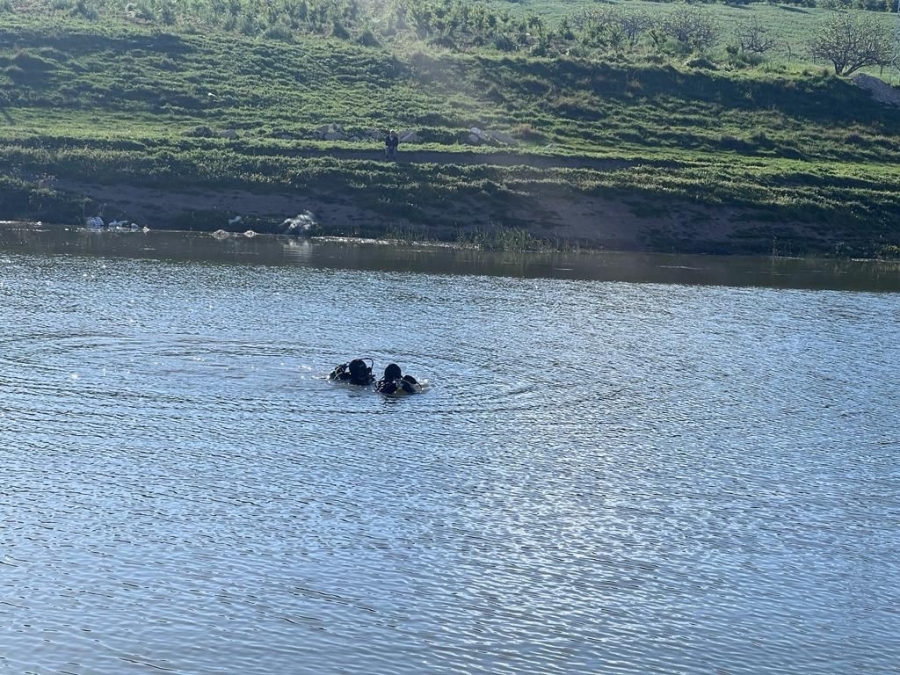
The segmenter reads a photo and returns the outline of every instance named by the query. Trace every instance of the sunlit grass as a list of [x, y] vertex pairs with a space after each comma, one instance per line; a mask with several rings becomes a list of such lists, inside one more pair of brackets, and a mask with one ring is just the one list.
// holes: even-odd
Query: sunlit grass
[[[738, 208], [757, 218], [865, 228], [896, 240], [900, 187], [900, 111], [873, 102], [865, 92], [801, 58], [804, 37], [827, 13], [756, 4], [747, 7], [707, 6], [726, 25], [754, 14], [778, 33], [783, 50], [758, 68], [689, 68], [677, 59], [653, 62], [631, 54], [619, 59], [575, 55], [543, 57], [488, 48], [454, 50], [415, 40], [405, 33], [372, 47], [304, 29], [277, 38], [222, 25], [200, 30], [203, 17], [184, 14], [170, 25], [158, 21], [162, 5], [153, 5], [154, 22], [138, 22], [114, 3], [95, 3], [96, 20], [73, 15], [71, 8], [43, 14], [4, 13], [0, 29], [0, 173], [5, 176], [3, 204], [19, 213], [57, 199], [70, 214], [79, 201], [37, 184], [34, 177], [48, 174], [85, 181], [171, 188], [313, 191], [389, 213], [401, 206], [411, 221], [425, 212], [420, 205], [439, 206], [446, 225], [462, 221], [474, 202], [502, 212], [504, 204], [538, 202], [545, 190], [574, 201], [600, 196], [637, 199], [647, 213], [664, 211], [667, 203]], [[416, 130], [422, 142], [401, 147], [401, 153], [442, 153], [436, 157], [394, 165], [380, 161], [380, 134], [389, 127]], [[515, 223], [477, 234], [481, 246], [513, 249], [544, 246]], [[533, 2], [507, 8], [512, 14], [544, 13], [550, 20], [597, 4]], [[512, 136], [515, 146], [472, 146], [466, 141], [471, 126]], [[328, 142], [314, 132], [325, 124], [340, 125], [348, 138]], [[667, 8], [635, 0], [627, 5], [660, 12]]]

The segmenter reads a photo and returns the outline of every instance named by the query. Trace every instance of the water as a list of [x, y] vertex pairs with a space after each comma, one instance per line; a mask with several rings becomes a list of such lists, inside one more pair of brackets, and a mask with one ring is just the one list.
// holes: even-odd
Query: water
[[[900, 293], [896, 268], [848, 263], [731, 260], [638, 256], [486, 257], [468, 253], [173, 235], [14, 231], [0, 236], [0, 673], [230, 673], [897, 673], [900, 668], [900, 384]], [[382, 368], [393, 360], [427, 383], [426, 394], [396, 400], [326, 382], [325, 373], [355, 355], [369, 356]]]

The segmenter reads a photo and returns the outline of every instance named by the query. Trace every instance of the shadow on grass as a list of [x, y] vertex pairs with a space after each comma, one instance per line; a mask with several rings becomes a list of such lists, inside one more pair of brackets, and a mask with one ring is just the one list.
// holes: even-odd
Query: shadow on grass
[[195, 52], [197, 48], [176, 35], [165, 33], [160, 33], [149, 35], [134, 33], [119, 35], [104, 35], [97, 32], [80, 32], [49, 28], [45, 30], [0, 30], [0, 40], [9, 44], [24, 43], [39, 49], [49, 47], [76, 57], [99, 52], [124, 53], [135, 50], [144, 50], [151, 53], [173, 55], [187, 55]]
[[864, 91], [845, 80], [833, 77], [806, 76], [792, 81], [789, 86], [781, 79], [764, 80], [746, 77], [730, 77], [714, 71], [684, 70], [669, 66], [627, 67], [567, 58], [541, 61], [524, 61], [507, 58], [497, 59], [480, 57], [477, 61], [486, 88], [501, 92], [510, 101], [533, 101], [534, 80], [549, 84], [548, 99], [562, 101], [552, 109], [558, 117], [594, 122], [604, 115], [598, 103], [605, 101], [615, 101], [633, 108], [644, 106], [654, 110], [667, 102], [684, 100], [725, 111], [771, 111], [818, 124], [833, 125], [869, 124], [875, 121], [894, 126], [900, 122], [900, 111], [889, 110], [874, 100]]

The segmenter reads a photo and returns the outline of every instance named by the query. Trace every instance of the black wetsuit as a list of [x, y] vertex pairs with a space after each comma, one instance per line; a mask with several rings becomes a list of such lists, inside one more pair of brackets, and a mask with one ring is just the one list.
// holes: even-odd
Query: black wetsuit
[[386, 157], [393, 159], [396, 155], [397, 148], [399, 144], [399, 137], [395, 135], [390, 135], [385, 137], [385, 147]]
[[388, 379], [383, 378], [376, 383], [376, 391], [385, 394], [394, 394], [402, 391], [410, 394], [415, 393], [419, 393], [420, 387], [416, 379], [409, 375], [404, 375], [402, 378]]
[[371, 368], [364, 363], [361, 359], [356, 359], [351, 362], [339, 365], [329, 374], [329, 380], [338, 381], [359, 386], [367, 386], [372, 384], [376, 380], [371, 372]]

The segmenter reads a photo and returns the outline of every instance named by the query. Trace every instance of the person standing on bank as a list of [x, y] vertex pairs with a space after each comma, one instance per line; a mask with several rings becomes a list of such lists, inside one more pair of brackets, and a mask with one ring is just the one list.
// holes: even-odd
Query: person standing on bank
[[395, 130], [390, 130], [389, 134], [385, 138], [385, 151], [386, 159], [391, 160], [396, 160], [397, 148], [399, 144], [399, 138]]

